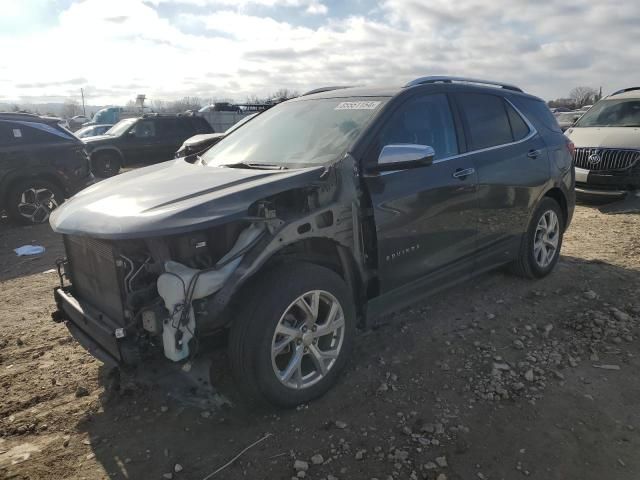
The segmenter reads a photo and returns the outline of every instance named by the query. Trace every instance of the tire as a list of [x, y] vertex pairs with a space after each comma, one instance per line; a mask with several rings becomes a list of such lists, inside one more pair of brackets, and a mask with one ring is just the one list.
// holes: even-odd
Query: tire
[[116, 175], [119, 173], [122, 163], [119, 154], [115, 152], [108, 151], [106, 152], [98, 152], [91, 156], [91, 163], [92, 173], [96, 176], [102, 178], [108, 178]]
[[62, 189], [55, 184], [49, 181], [36, 178], [19, 180], [9, 191], [6, 201], [6, 209], [9, 216], [14, 222], [27, 225], [33, 225], [45, 223], [49, 220], [50, 213], [56, 208], [64, 202], [64, 193]]
[[[312, 400], [322, 395], [333, 385], [344, 368], [352, 351], [355, 334], [356, 316], [351, 292], [341, 277], [329, 269], [311, 263], [293, 263], [274, 268], [245, 290], [246, 300], [232, 326], [229, 341], [229, 354], [233, 376], [248, 403], [269, 403], [276, 406], [289, 408]], [[317, 324], [312, 328], [311, 316], [298, 306], [302, 296], [307, 305], [314, 304], [314, 294], [318, 300]], [[343, 314], [341, 323], [339, 309], [330, 324], [328, 313], [336, 302]], [[276, 333], [278, 326], [288, 328], [287, 333], [295, 333], [298, 337]], [[333, 351], [336, 356], [315, 361], [323, 352]], [[288, 368], [294, 365], [296, 356], [301, 359], [300, 370]], [[335, 329], [332, 333], [320, 334], [329, 331], [328, 323]], [[306, 333], [302, 324], [307, 319]], [[320, 365], [324, 365], [326, 371], [322, 373]], [[272, 356], [278, 348], [282, 351]], [[288, 371], [294, 372], [286, 379]]]
[[[522, 240], [519, 256], [511, 266], [514, 274], [527, 278], [543, 278], [551, 272], [557, 263], [560, 255], [565, 225], [565, 219], [561, 209], [557, 202], [546, 196], [540, 203], [533, 214], [528, 230]], [[543, 216], [548, 224], [553, 215], [557, 220], [557, 229], [555, 235], [547, 234], [545, 238], [544, 229], [541, 224]], [[542, 252], [538, 247], [541, 242], [547, 251], [545, 261], [541, 262]], [[550, 244], [554, 243], [557, 234], [556, 246], [549, 260], [549, 250]]]

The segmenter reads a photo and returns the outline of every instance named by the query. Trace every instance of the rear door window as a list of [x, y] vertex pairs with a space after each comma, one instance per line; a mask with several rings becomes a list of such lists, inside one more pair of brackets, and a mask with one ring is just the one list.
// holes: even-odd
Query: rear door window
[[9, 124], [7, 133], [8, 133], [11, 143], [15, 145], [34, 145], [43, 144], [62, 143], [73, 139], [72, 134], [66, 132], [51, 125], [35, 122], [25, 122], [22, 121]]
[[501, 97], [495, 95], [471, 93], [461, 93], [457, 95], [463, 118], [466, 124], [469, 135], [468, 139], [470, 150], [478, 150], [513, 143], [513, 137], [505, 103]]
[[433, 94], [410, 99], [403, 104], [392, 115], [380, 132], [378, 144], [378, 156], [383, 146], [394, 144], [413, 144], [431, 146], [435, 151], [435, 159], [446, 158], [458, 154], [457, 138], [452, 115], [446, 94]]

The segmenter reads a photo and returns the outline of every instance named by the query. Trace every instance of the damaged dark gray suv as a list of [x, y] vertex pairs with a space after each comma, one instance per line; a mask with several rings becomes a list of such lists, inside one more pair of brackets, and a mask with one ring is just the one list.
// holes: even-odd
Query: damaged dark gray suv
[[400, 88], [327, 88], [277, 105], [234, 132], [196, 159], [179, 159], [130, 172], [89, 187], [53, 213], [50, 225], [64, 236], [66, 258], [59, 263], [62, 287], [55, 289], [56, 321], [64, 320], [78, 341], [104, 362], [143, 365], [154, 352], [162, 352], [169, 362], [182, 362], [197, 354], [204, 337], [228, 330], [231, 363], [236, 380], [248, 396], [286, 407], [306, 402], [324, 393], [336, 380], [352, 351], [356, 327], [371, 325], [375, 319], [441, 289], [508, 263], [517, 274], [536, 279], [548, 275], [558, 261], [563, 235], [571, 220], [575, 201], [571, 148], [544, 102], [510, 85], [453, 77], [423, 77]]

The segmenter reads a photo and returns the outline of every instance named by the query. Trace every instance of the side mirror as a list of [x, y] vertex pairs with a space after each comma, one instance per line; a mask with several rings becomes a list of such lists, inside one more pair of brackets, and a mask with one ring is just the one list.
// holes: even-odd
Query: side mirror
[[434, 149], [430, 146], [414, 144], [392, 144], [384, 146], [378, 158], [377, 171], [386, 171], [401, 170], [432, 165], [435, 154]]

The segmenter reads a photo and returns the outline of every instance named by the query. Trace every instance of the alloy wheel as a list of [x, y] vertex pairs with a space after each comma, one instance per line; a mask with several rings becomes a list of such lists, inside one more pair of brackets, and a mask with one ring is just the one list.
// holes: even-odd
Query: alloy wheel
[[20, 194], [19, 201], [17, 209], [20, 215], [32, 223], [37, 224], [43, 223], [47, 221], [52, 211], [59, 206], [54, 194], [49, 188], [37, 188], [33, 187], [25, 190]]
[[310, 387], [326, 376], [335, 364], [340, 354], [344, 342], [345, 332], [345, 321], [343, 309], [338, 300], [331, 293], [321, 290], [313, 290], [302, 295], [292, 302], [281, 317], [276, 327], [271, 346], [271, 355], [273, 371], [280, 382], [289, 388], [302, 389]]
[[540, 218], [536, 228], [534, 240], [534, 258], [537, 264], [541, 268], [546, 268], [552, 263], [557, 254], [560, 235], [560, 226], [557, 214], [552, 210], [546, 210]]

